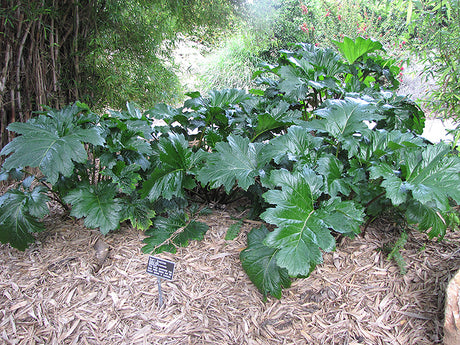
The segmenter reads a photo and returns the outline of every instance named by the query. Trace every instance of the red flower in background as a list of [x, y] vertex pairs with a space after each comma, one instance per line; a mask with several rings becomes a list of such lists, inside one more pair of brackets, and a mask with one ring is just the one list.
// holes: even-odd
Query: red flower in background
[[302, 13], [304, 14], [308, 14], [308, 10], [307, 6], [306, 6], [302, 4], [301, 7]]
[[304, 32], [308, 33], [309, 32], [309, 28], [308, 28], [306, 23], [303, 23], [301, 26], [301, 30]]
[[338, 18], [338, 20], [341, 21], [342, 19], [342, 17], [339, 13]]

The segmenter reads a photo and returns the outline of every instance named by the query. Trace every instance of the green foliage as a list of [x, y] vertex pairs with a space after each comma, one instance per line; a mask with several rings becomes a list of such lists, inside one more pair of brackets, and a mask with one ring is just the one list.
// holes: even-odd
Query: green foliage
[[231, 191], [236, 185], [245, 190], [255, 183], [255, 179], [260, 173], [271, 158], [266, 156], [262, 150], [264, 146], [259, 143], [250, 143], [248, 138], [244, 138], [237, 136], [229, 136], [227, 142], [219, 142], [216, 146], [216, 151], [208, 157], [207, 163], [199, 172], [198, 178], [203, 185], [210, 184], [210, 188], [216, 188], [222, 185], [227, 193]]
[[400, 269], [400, 273], [402, 274], [406, 274], [407, 272], [407, 265], [400, 251], [404, 248], [404, 246], [407, 242], [407, 237], [408, 239], [407, 233], [403, 231], [400, 236], [400, 237], [393, 246], [393, 247], [388, 255], [388, 260], [394, 259], [398, 265]]
[[[80, 103], [58, 110], [48, 110], [36, 118], [24, 123], [11, 124], [11, 129], [20, 134], [2, 150], [2, 154], [9, 155], [5, 161], [3, 169], [12, 172], [23, 167], [38, 167], [43, 174], [42, 185], [36, 187], [30, 194], [50, 192], [65, 208], [67, 203], [72, 205], [71, 215], [80, 218], [85, 218], [85, 225], [90, 228], [99, 228], [103, 235], [119, 227], [121, 221], [129, 219], [132, 225], [144, 229], [150, 225], [155, 214], [150, 203], [139, 198], [139, 181], [145, 179], [145, 172], [150, 167], [149, 156], [153, 151], [150, 145], [145, 139], [151, 137], [152, 130], [146, 117], [128, 103], [126, 112], [113, 112], [109, 115], [99, 116], [89, 111], [87, 106]], [[13, 199], [11, 191], [5, 193], [2, 209], [11, 212], [14, 207], [18, 208], [18, 218], [13, 222], [11, 217], [2, 221], [5, 231], [17, 232], [29, 227], [33, 232], [40, 228], [37, 224], [16, 226], [15, 224], [26, 221], [32, 223], [31, 217], [41, 218], [43, 216], [34, 211], [26, 200], [27, 193], [18, 191]], [[33, 238], [24, 236], [23, 242], [10, 241], [15, 247], [23, 249]], [[18, 199], [18, 193], [25, 196]], [[20, 207], [19, 202], [25, 204]], [[47, 208], [45, 203], [41, 206]]]
[[277, 226], [276, 230], [267, 235], [264, 243], [270, 247], [280, 249], [276, 256], [276, 261], [279, 266], [286, 268], [291, 276], [308, 276], [317, 264], [322, 262], [321, 248], [327, 252], [332, 251], [335, 247], [335, 241], [330, 232], [330, 228], [337, 232], [353, 236], [355, 232], [359, 234], [359, 226], [363, 221], [363, 215], [361, 210], [357, 209], [353, 202], [346, 201], [342, 202], [334, 198], [321, 203], [319, 199], [323, 193], [323, 178], [311, 170], [307, 170], [291, 173], [286, 170], [278, 170], [271, 173], [271, 182], [282, 190], [274, 189], [265, 192], [264, 197], [268, 203], [277, 205], [276, 207], [267, 209], [260, 217], [267, 222]]
[[21, 187], [15, 189], [11, 189], [6, 193], [0, 197], [0, 241], [3, 243], [8, 243], [20, 250], [25, 250], [29, 244], [34, 242], [36, 238], [31, 234], [45, 230], [44, 225], [38, 220], [48, 214], [48, 209], [46, 205], [49, 199], [46, 195], [46, 188], [40, 186], [30, 189], [33, 178], [29, 177], [23, 182]]
[[[176, 251], [177, 247], [202, 238], [208, 227], [197, 220], [203, 207], [194, 205], [197, 201], [219, 203], [248, 198], [253, 208], [250, 213], [274, 227], [271, 232], [264, 226], [248, 233], [248, 247], [240, 253], [243, 268], [265, 298], [270, 294], [278, 298], [294, 277], [307, 277], [323, 259], [323, 253], [335, 250], [336, 236], [356, 237], [367, 218], [394, 214], [405, 219], [400, 223], [406, 227], [415, 226], [432, 238], [442, 239], [448, 228], [459, 225], [455, 206], [459, 203], [460, 159], [453, 147], [445, 144], [432, 145], [418, 135], [423, 129], [423, 113], [412, 101], [394, 94], [396, 70], [387, 67], [394, 63], [368, 50], [351, 64], [336, 53], [307, 44], [297, 44], [292, 51], [283, 50], [276, 64], [265, 65], [255, 74], [262, 89], [253, 89], [250, 93], [236, 89], [214, 90], [205, 95], [194, 91], [179, 109], [162, 103], [143, 113], [128, 102], [126, 110], [97, 116], [82, 105], [49, 112], [23, 126], [14, 127], [20, 135], [1, 153], [9, 155], [1, 173], [2, 178], [31, 163], [43, 170], [42, 184], [31, 191], [9, 191], [0, 200], [1, 240], [23, 250], [33, 240], [32, 233], [41, 229], [39, 219], [44, 214], [45, 186], [53, 197], [72, 209], [70, 215], [85, 219], [86, 226], [99, 229], [105, 234], [118, 228], [121, 222], [128, 221], [134, 226], [145, 231], [143, 252]], [[45, 159], [31, 160], [26, 147], [37, 139], [33, 129], [41, 133], [47, 133], [45, 146], [59, 153], [47, 156], [44, 149], [38, 150]], [[83, 149], [77, 156], [68, 148]], [[72, 144], [55, 147], [55, 141]], [[369, 40], [364, 46], [371, 47], [374, 41]], [[400, 260], [397, 250], [392, 256]]]
[[248, 28], [242, 28], [239, 33], [230, 36], [222, 39], [222, 43], [206, 56], [206, 63], [201, 66], [200, 79], [200, 85], [203, 90], [210, 90], [228, 88], [243, 88], [252, 84], [251, 76], [253, 72], [260, 61], [259, 56], [269, 43], [259, 39], [258, 35]]
[[208, 226], [202, 222], [198, 222], [194, 219], [190, 220], [188, 215], [183, 212], [173, 213], [167, 218], [163, 217], [157, 217], [153, 226], [145, 234], [149, 236], [142, 241], [147, 244], [142, 249], [143, 252], [148, 253], [150, 252], [157, 253], [164, 251], [175, 253], [178, 246], [187, 246], [190, 240], [202, 240], [204, 235], [208, 231]]
[[243, 223], [243, 221], [241, 220], [229, 226], [226, 233], [225, 240], [229, 240], [230, 241], [235, 239], [239, 234], [241, 230]]
[[281, 298], [282, 287], [287, 288], [292, 284], [287, 270], [278, 266], [276, 262], [276, 255], [279, 250], [267, 246], [263, 244], [265, 237], [270, 233], [264, 225], [258, 229], [254, 227], [248, 235], [248, 247], [240, 253], [240, 258], [243, 268], [250, 277], [252, 281], [263, 295], [265, 300], [269, 293], [277, 298]]
[[122, 108], [127, 99], [146, 108], [152, 106], [157, 102], [167, 101], [178, 102], [183, 98], [180, 91], [181, 87], [171, 58], [173, 49], [179, 33], [208, 37], [212, 31], [223, 30], [234, 16], [239, 2], [222, 0], [190, 1], [137, 0], [121, 1], [115, 0], [101, 1], [97, 0], [89, 9], [89, 24], [86, 29], [89, 35], [85, 40], [78, 40], [79, 46], [79, 93], [84, 101], [99, 108], [107, 107]]
[[338, 48], [340, 52], [347, 60], [349, 64], [353, 64], [356, 60], [366, 54], [373, 52], [377, 50], [381, 50], [384, 48], [380, 42], [371, 40], [367, 40], [361, 37], [358, 37], [354, 40], [348, 37], [344, 37], [343, 42], [333, 41], [333, 42]]
[[102, 234], [106, 234], [110, 231], [119, 227], [120, 219], [121, 204], [118, 198], [116, 198], [117, 189], [115, 184], [104, 181], [96, 185], [91, 185], [83, 184], [68, 193], [63, 199], [63, 201], [72, 205], [71, 216], [79, 218], [85, 217], [85, 226], [89, 228], [95, 228], [99, 227]]
[[42, 115], [25, 123], [16, 122], [9, 125], [8, 129], [21, 135], [4, 147], [0, 154], [5, 155], [12, 153], [6, 160], [3, 167], [7, 170], [28, 166], [40, 168], [52, 184], [56, 183], [60, 173], [64, 176], [70, 176], [74, 170], [74, 163], [82, 163], [86, 161], [87, 154], [83, 143], [90, 143], [94, 145], [101, 145], [104, 141], [96, 127], [84, 128], [81, 124], [85, 122], [85, 117], [74, 119], [82, 110], [76, 104], [61, 111], [49, 111], [46, 115]]
[[408, 23], [411, 37], [410, 44], [412, 51], [418, 55], [424, 65], [424, 75], [426, 79], [433, 78], [436, 83], [436, 88], [431, 91], [426, 102], [431, 109], [447, 118], [460, 119], [460, 64], [460, 3], [456, 0], [432, 1], [414, 2], [413, 10], [408, 15]]
[[184, 192], [185, 188], [192, 189], [195, 185], [194, 180], [190, 174], [190, 171], [194, 166], [197, 161], [199, 162], [204, 153], [203, 151], [193, 152], [188, 146], [188, 141], [186, 141], [183, 135], [171, 134], [167, 137], [161, 137], [155, 149], [155, 153], [160, 163], [160, 165], [154, 169], [149, 177], [143, 184], [142, 193], [143, 197], [147, 197], [153, 201], [161, 197], [168, 199], [175, 197], [185, 197]]

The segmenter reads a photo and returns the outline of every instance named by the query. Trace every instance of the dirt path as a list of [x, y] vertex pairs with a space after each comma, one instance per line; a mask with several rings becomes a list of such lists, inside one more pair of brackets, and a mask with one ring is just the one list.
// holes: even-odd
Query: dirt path
[[0, 342], [7, 344], [188, 344], [370, 344], [428, 345], [441, 343], [444, 289], [449, 279], [460, 264], [460, 233], [449, 233], [443, 242], [428, 241], [424, 235], [412, 232], [403, 254], [408, 263], [408, 273], [402, 276], [394, 262], [387, 261], [380, 247], [396, 240], [390, 224], [380, 222], [357, 238], [343, 240], [335, 252], [324, 255], [324, 264], [319, 266], [308, 279], [296, 279], [290, 289], [285, 289], [281, 300], [270, 298], [264, 303], [260, 294], [242, 270], [238, 257], [244, 246], [250, 226], [246, 225], [235, 241], [223, 240], [235, 211], [216, 211], [205, 219], [210, 228], [202, 242], [192, 242], [187, 248], [179, 248], [176, 254], [162, 254], [158, 256], [177, 262], [174, 281], [163, 283], [164, 303], [162, 308], [158, 307], [157, 281], [145, 272], [148, 256], [140, 252], [142, 232], [127, 228], [103, 238], [110, 246], [109, 258], [97, 273], [92, 272], [95, 264], [93, 245], [100, 236], [99, 232], [82, 229], [80, 223], [59, 219], [48, 219], [48, 232], [41, 235], [40, 241], [23, 253], [4, 245], [0, 246]]

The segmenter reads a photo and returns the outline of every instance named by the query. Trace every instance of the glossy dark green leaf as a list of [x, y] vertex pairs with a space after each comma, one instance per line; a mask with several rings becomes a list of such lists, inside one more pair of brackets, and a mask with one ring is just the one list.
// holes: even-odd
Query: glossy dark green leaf
[[254, 139], [257, 138], [264, 133], [277, 129], [284, 128], [298, 121], [302, 116], [300, 111], [296, 111], [290, 110], [290, 104], [286, 102], [281, 101], [273, 108], [268, 112], [263, 113], [258, 115], [258, 120], [254, 135]]
[[267, 246], [263, 244], [265, 238], [269, 232], [265, 226], [258, 228], [253, 228], [248, 235], [248, 246], [240, 254], [240, 258], [243, 268], [251, 280], [266, 299], [267, 295], [270, 294], [279, 299], [281, 298], [282, 288], [288, 288], [292, 284], [287, 270], [278, 266], [276, 262], [276, 255], [279, 250]]
[[351, 189], [348, 180], [344, 179], [343, 172], [344, 166], [340, 160], [334, 156], [329, 154], [325, 154], [318, 159], [317, 166], [317, 172], [324, 176], [326, 184], [328, 194], [333, 197], [337, 196], [340, 193], [346, 196], [351, 192]]
[[84, 143], [90, 143], [94, 145], [101, 145], [105, 142], [100, 134], [100, 130], [96, 127], [86, 128], [80, 127], [77, 123], [77, 115], [80, 109], [73, 107], [68, 107], [59, 111], [49, 112], [50, 116], [42, 115], [25, 123], [16, 122], [9, 124], [8, 129], [22, 135], [17, 137], [3, 148], [0, 155], [10, 155], [6, 159], [3, 167], [7, 170], [29, 166], [32, 167], [38, 167], [43, 173], [51, 184], [55, 184], [59, 177], [59, 173], [65, 176], [69, 176], [73, 173], [74, 167], [74, 163], [84, 163], [88, 157], [85, 148]]
[[35, 237], [31, 234], [45, 230], [44, 224], [38, 220], [48, 213], [46, 202], [49, 200], [45, 193], [44, 187], [37, 187], [30, 192], [17, 189], [11, 189], [0, 197], [0, 242], [4, 243], [8, 243], [15, 248], [21, 250], [25, 250], [29, 245], [35, 241]]
[[264, 194], [265, 201], [276, 206], [265, 211], [260, 217], [266, 221], [278, 227], [266, 237], [265, 245], [279, 249], [276, 256], [278, 265], [287, 269], [291, 276], [308, 276], [317, 264], [322, 262], [321, 249], [328, 252], [335, 249], [335, 241], [331, 234], [331, 229], [346, 234], [353, 234], [359, 231], [359, 227], [363, 220], [362, 211], [356, 208], [352, 202], [344, 203], [333, 200], [317, 205], [318, 197], [322, 194], [323, 186], [323, 179], [310, 170], [291, 173], [285, 170], [279, 170], [272, 173], [271, 181], [282, 189], [270, 190]]
[[150, 202], [146, 199], [142, 199], [134, 198], [133, 200], [126, 198], [121, 201], [122, 205], [121, 214], [121, 221], [129, 220], [132, 226], [137, 229], [143, 230], [147, 230], [153, 223], [153, 219], [155, 216], [155, 212]]
[[160, 164], [157, 168], [155, 168], [148, 179], [144, 183], [142, 187], [142, 196], [147, 197], [153, 201], [161, 197], [168, 199], [175, 197], [183, 197], [186, 189], [190, 189], [194, 187], [194, 181], [191, 174], [196, 165], [204, 158], [203, 151], [198, 151], [194, 153], [185, 139], [183, 135], [170, 133], [169, 137], [164, 137], [160, 138], [156, 151]]
[[391, 199], [394, 205], [399, 205], [407, 200], [410, 191], [414, 199], [425, 205], [433, 204], [437, 208], [444, 211], [450, 208], [449, 203], [449, 197], [460, 203], [460, 190], [458, 187], [460, 184], [460, 157], [449, 155], [450, 147], [442, 143], [435, 145], [430, 145], [422, 150], [416, 149], [400, 150], [401, 160], [402, 164], [401, 171], [388, 163], [384, 163], [370, 167], [371, 178], [374, 179], [381, 177], [385, 180], [381, 183], [386, 189], [386, 196]]
[[141, 167], [135, 164], [127, 165], [122, 161], [117, 161], [113, 167], [104, 170], [100, 173], [104, 176], [107, 176], [111, 178], [113, 183], [117, 184], [121, 191], [122, 192], [128, 194], [132, 193], [136, 188], [141, 178], [140, 174], [138, 172]]
[[72, 205], [71, 215], [80, 218], [85, 217], [84, 223], [87, 228], [99, 228], [102, 234], [106, 234], [110, 231], [118, 228], [121, 220], [121, 209], [122, 205], [119, 199], [116, 198], [117, 190], [116, 185], [106, 181], [103, 181], [96, 185], [81, 184], [75, 189], [69, 192], [62, 200]]
[[284, 157], [291, 161], [300, 161], [306, 163], [311, 163], [316, 162], [317, 150], [319, 150], [323, 142], [323, 138], [319, 137], [315, 137], [307, 130], [299, 126], [290, 126], [286, 134], [276, 137], [270, 141], [270, 148], [267, 149], [269, 153], [273, 158], [275, 163], [279, 164]]
[[265, 156], [262, 151], [263, 144], [257, 143], [250, 143], [249, 139], [233, 135], [228, 137], [228, 142], [219, 142], [216, 146], [216, 152], [209, 155], [207, 163], [198, 173], [197, 177], [203, 185], [210, 184], [211, 188], [217, 188], [222, 185], [228, 193], [236, 184], [243, 189], [246, 190], [255, 182], [255, 178], [261, 173], [261, 169], [267, 164], [270, 158]]

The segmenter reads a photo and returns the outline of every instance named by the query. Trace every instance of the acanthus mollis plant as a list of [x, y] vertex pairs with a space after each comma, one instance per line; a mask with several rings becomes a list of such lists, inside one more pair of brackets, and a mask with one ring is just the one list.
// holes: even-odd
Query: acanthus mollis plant
[[[41, 229], [38, 219], [44, 214], [47, 195], [62, 201], [75, 217], [84, 217], [87, 227], [100, 228], [103, 233], [116, 229], [123, 220], [146, 232], [144, 252], [174, 251], [194, 239], [201, 239], [209, 227], [197, 219], [206, 208], [193, 203], [229, 202], [245, 196], [252, 201], [253, 213], [269, 225], [253, 229], [248, 235], [248, 247], [240, 253], [242, 266], [265, 298], [269, 294], [279, 298], [294, 277], [307, 277], [322, 260], [323, 253], [334, 250], [337, 236], [356, 236], [365, 222], [390, 210], [409, 226], [417, 226], [431, 238], [443, 238], [448, 227], [454, 227], [457, 218], [454, 206], [459, 203], [460, 158], [452, 152], [452, 147], [442, 143], [434, 145], [419, 137], [423, 127], [423, 113], [416, 104], [392, 93], [394, 72], [380, 55], [372, 55], [378, 48], [373, 41], [356, 40], [351, 43], [364, 46], [354, 61], [345, 61], [339, 53], [305, 44], [296, 45], [292, 51], [283, 51], [278, 64], [264, 67], [257, 75], [263, 89], [247, 92], [235, 89], [213, 91], [206, 95], [191, 93], [182, 107], [174, 108], [162, 103], [143, 113], [128, 104], [127, 110], [98, 116], [82, 105], [48, 112], [25, 124], [16, 124], [9, 128], [21, 134], [1, 151], [7, 157], [3, 169], [12, 173], [25, 166], [39, 167], [44, 175], [38, 181], [40, 187], [31, 191], [29, 182], [20, 188], [11, 190], [0, 198], [1, 240], [22, 249], [34, 239], [29, 233]], [[30, 158], [27, 147], [32, 142], [39, 144]], [[364, 64], [375, 67], [370, 72], [360, 70]], [[28, 242], [18, 245], [26, 232]], [[41, 130], [44, 138], [34, 133]], [[19, 216], [10, 218], [11, 211]]]
[[[101, 116], [93, 113], [83, 103], [77, 103], [59, 110], [49, 109], [26, 123], [12, 123], [8, 129], [20, 134], [2, 149], [1, 155], [7, 155], [2, 168], [2, 178], [6, 179], [12, 176], [11, 172], [19, 171], [26, 167], [38, 168], [41, 173], [39, 177], [29, 176], [35, 181], [28, 183], [27, 188], [9, 189], [0, 199], [1, 224], [0, 239], [3, 243], [8, 242], [22, 250], [33, 240], [31, 233], [44, 229], [39, 220], [45, 215], [47, 195], [60, 203], [67, 209], [71, 206], [70, 214], [78, 218], [84, 218], [86, 227], [99, 228], [103, 235], [118, 228], [121, 222], [128, 220], [137, 228], [146, 229], [152, 224], [152, 219], [155, 215], [151, 202], [140, 197], [139, 184], [145, 177], [151, 168], [151, 157], [153, 151], [150, 141], [155, 133], [148, 119], [129, 103], [125, 112], [114, 112]], [[37, 201], [41, 201], [43, 205], [38, 212], [29, 205], [35, 205]]]

